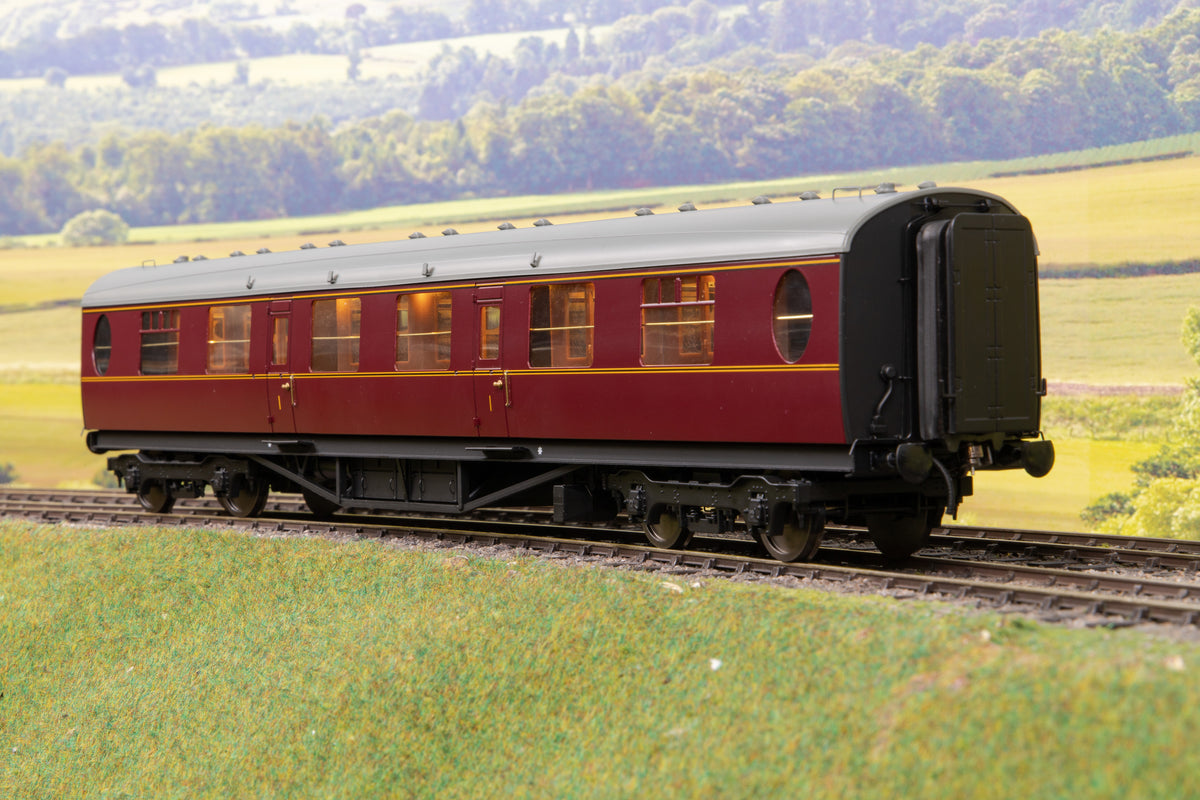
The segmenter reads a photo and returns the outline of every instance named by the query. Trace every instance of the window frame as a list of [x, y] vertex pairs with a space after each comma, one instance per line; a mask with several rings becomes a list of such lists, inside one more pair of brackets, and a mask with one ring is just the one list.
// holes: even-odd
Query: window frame
[[[453, 293], [449, 291], [425, 291], [399, 293], [395, 300], [395, 321], [394, 366], [397, 371], [446, 371], [451, 369], [453, 316]], [[417, 302], [428, 297], [427, 313], [413, 313], [421, 310]], [[431, 339], [434, 347], [413, 347]], [[401, 359], [402, 344], [407, 356]], [[414, 360], [414, 351], [419, 351], [419, 355]]]
[[[572, 368], [579, 369], [591, 367], [594, 360], [595, 326], [595, 283], [584, 282], [536, 284], [529, 288], [529, 340], [528, 363], [531, 368]], [[582, 320], [576, 317], [582, 312]]]
[[[710, 273], [690, 273], [670, 276], [656, 276], [643, 279], [640, 310], [641, 340], [641, 363], [645, 366], [683, 366], [712, 364], [715, 356], [715, 276]], [[687, 346], [693, 333], [689, 328], [695, 328], [697, 345], [693, 347]], [[699, 311], [701, 318], [687, 318]], [[693, 299], [687, 299], [689, 283]]]
[[[181, 329], [181, 312], [179, 308], [142, 309], [139, 320], [139, 374], [150, 376], [175, 375], [179, 373], [179, 349]], [[155, 365], [157, 359], [147, 359], [147, 355], [155, 355], [158, 351], [153, 348], [163, 348], [161, 352], [166, 354], [161, 368], [156, 367], [148, 369], [148, 365]]]
[[94, 371], [101, 376], [106, 375], [112, 363], [112, 327], [107, 314], [100, 314], [93, 329], [92, 346], [92, 356]]
[[[313, 299], [310, 308], [310, 354], [309, 371], [315, 373], [347, 373], [358, 372], [361, 366], [362, 298], [358, 296], [338, 296]], [[318, 308], [325, 308], [327, 304], [333, 304], [332, 329], [326, 330], [329, 314], [318, 313]], [[333, 343], [332, 353], [327, 352], [328, 347], [318, 346]], [[327, 365], [332, 358], [332, 367]]]
[[[249, 303], [211, 305], [208, 315], [206, 359], [206, 369], [209, 374], [249, 374], [252, 329], [253, 305]], [[244, 338], [230, 338], [224, 334], [231, 328], [227, 314], [231, 311], [236, 311]], [[221, 331], [219, 338], [217, 332], [218, 312], [220, 312]], [[220, 353], [219, 361], [213, 356]], [[230, 352], [234, 352], [234, 357], [230, 359]]]
[[[811, 286], [806, 275], [799, 269], [789, 269], [780, 276], [773, 294], [771, 322], [774, 345], [781, 359], [787, 363], [794, 364], [802, 360], [811, 342], [814, 317]], [[780, 304], [786, 304], [799, 299], [799, 306], [782, 308]], [[785, 285], [795, 277], [800, 281], [790, 286]]]

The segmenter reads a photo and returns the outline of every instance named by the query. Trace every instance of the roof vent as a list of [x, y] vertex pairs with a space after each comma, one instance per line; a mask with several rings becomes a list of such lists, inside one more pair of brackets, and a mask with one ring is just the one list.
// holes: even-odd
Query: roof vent
[[820, 199], [819, 192], [815, 191], [804, 191], [799, 195], [799, 199], [803, 201], [811, 200]]
[[936, 182], [932, 181], [926, 181], [919, 183], [917, 189], [925, 190], [937, 188]]
[[693, 202], [689, 201], [684, 203], [677, 208], [678, 212], [683, 212], [696, 211], [697, 209]]
[[418, 231], [410, 234], [408, 238], [411, 239], [422, 239], [427, 237], [424, 233]]
[[507, 230], [512, 230], [516, 229], [516, 226], [510, 222], [505, 222], [498, 226], [498, 230], [506, 231]]
[[206, 256], [201, 254], [196, 256], [191, 260], [195, 261], [205, 261], [209, 259]]
[[640, 207], [635, 212], [635, 216], [641, 217], [644, 216], [653, 215], [654, 213], [650, 208], [646, 207]]
[[345, 246], [345, 242], [339, 239], [329, 242], [328, 245], [330, 247], [336, 247]]
[[875, 187], [874, 192], [877, 194], [888, 194], [897, 192], [896, 185], [895, 183], [888, 182], [884, 182]]
[[236, 250], [229, 253], [230, 257], [238, 257], [245, 255], [244, 251]]
[[184, 263], [190, 261], [189, 256], [183, 255], [175, 258], [173, 263]]
[[533, 223], [534, 226], [539, 227], [549, 226], [554, 224], [545, 218], [540, 218]]
[[442, 236], [452, 236], [459, 235], [459, 233], [456, 229], [452, 228], [448, 228], [442, 231]]
[[316, 245], [310, 242], [311, 243], [306, 243], [301, 245], [300, 249], [305, 250], [316, 249]]
[[271, 252], [272, 251], [268, 248], [264, 247], [259, 249], [255, 252], [258, 254], [267, 254]]
[[764, 195], [759, 195], [751, 201], [754, 205], [760, 205], [771, 204], [772, 201]]

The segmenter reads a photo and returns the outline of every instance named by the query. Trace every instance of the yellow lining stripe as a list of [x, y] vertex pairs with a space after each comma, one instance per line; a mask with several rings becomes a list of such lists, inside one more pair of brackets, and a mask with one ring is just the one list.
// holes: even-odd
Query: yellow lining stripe
[[670, 374], [743, 374], [793, 372], [838, 372], [838, 364], [814, 364], [810, 365], [752, 366], [735, 366], [721, 367], [680, 365], [671, 367], [546, 369], [510, 369], [492, 368], [476, 370], [439, 370], [396, 372], [360, 372], [278, 373], [243, 375], [210, 374], [200, 375], [140, 376], [91, 376], [80, 379], [86, 383], [201, 381], [213, 380], [224, 381], [263, 380], [269, 378], [293, 380], [364, 378], [464, 377], [487, 376], [504, 373], [510, 376], [531, 377], [540, 376], [641, 375]]

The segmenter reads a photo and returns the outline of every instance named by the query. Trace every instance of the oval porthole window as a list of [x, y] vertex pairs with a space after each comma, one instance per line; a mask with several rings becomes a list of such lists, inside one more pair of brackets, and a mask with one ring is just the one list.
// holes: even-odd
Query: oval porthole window
[[780, 279], [775, 292], [773, 308], [773, 328], [776, 345], [782, 358], [789, 363], [795, 363], [802, 357], [809, 341], [813, 318], [811, 294], [807, 280], [801, 272], [791, 269]]
[[111, 327], [106, 315], [101, 315], [95, 327], [92, 352], [95, 369], [99, 375], [104, 375], [108, 371], [112, 347], [111, 340]]

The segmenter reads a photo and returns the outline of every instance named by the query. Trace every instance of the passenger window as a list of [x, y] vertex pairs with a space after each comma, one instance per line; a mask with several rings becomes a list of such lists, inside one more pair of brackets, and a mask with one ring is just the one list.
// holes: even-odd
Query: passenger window
[[480, 310], [480, 325], [479, 358], [483, 360], [494, 360], [499, 358], [500, 305], [481, 305]]
[[93, 346], [92, 351], [95, 370], [100, 375], [105, 375], [108, 371], [111, 355], [111, 326], [106, 315], [101, 315], [98, 320], [94, 331]]
[[803, 356], [810, 337], [813, 319], [811, 293], [807, 280], [801, 272], [791, 269], [780, 280], [776, 288], [773, 307], [773, 329], [776, 346], [783, 359], [789, 363], [795, 363]]
[[712, 363], [715, 320], [715, 281], [712, 275], [649, 278], [643, 282], [642, 327], [642, 363], [646, 365], [684, 365]]
[[359, 368], [359, 357], [361, 321], [361, 298], [338, 298], [313, 301], [312, 309], [312, 349], [311, 372], [352, 372]]
[[249, 351], [251, 316], [251, 306], [247, 304], [209, 308], [208, 373], [225, 374], [243, 374], [249, 372]]
[[530, 340], [529, 361], [530, 367], [590, 367], [593, 359], [594, 323], [594, 289], [591, 283], [576, 284], [559, 284], [532, 286], [530, 292]]
[[142, 375], [157, 375], [174, 374], [178, 372], [178, 352], [180, 329], [180, 311], [176, 309], [161, 309], [141, 312], [141, 321], [140, 370]]
[[451, 341], [451, 292], [425, 292], [401, 295], [397, 298], [395, 366], [397, 370], [430, 370], [449, 369]]

